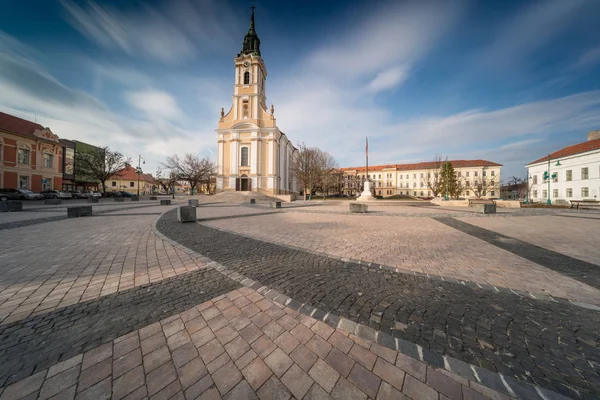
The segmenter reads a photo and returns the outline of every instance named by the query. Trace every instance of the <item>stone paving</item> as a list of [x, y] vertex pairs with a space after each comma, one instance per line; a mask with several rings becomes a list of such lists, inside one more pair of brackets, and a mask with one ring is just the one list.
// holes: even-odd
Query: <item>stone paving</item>
[[478, 399], [492, 398], [509, 400], [509, 396], [381, 346], [330, 326], [270, 300], [248, 288], [243, 288], [225, 294], [122, 336], [82, 353], [76, 354], [0, 390], [0, 399], [88, 399], [92, 400], [115, 399], [291, 399]]
[[[560, 218], [576, 248], [581, 240], [580, 254], [597, 251], [581, 231], [582, 227], [593, 228], [589, 213], [566, 213], [570, 218], [509, 211], [496, 217], [475, 217], [460, 210], [430, 210], [425, 207], [401, 207], [364, 216], [347, 215], [338, 205], [299, 207], [276, 210], [222, 203], [206, 196], [197, 210], [200, 224], [178, 224], [172, 210], [155, 222], [162, 212], [174, 207], [122, 204], [94, 217], [45, 222], [0, 230], [0, 400], [11, 399], [201, 398], [328, 399], [564, 399], [551, 389], [573, 398], [597, 398], [600, 393], [600, 312], [592, 306], [542, 300], [504, 290], [501, 286], [600, 304], [598, 290], [575, 279], [503, 249], [491, 242], [432, 219], [450, 217], [509, 237], [502, 220], [527, 228], [526, 219], [533, 218], [546, 229]], [[419, 265], [412, 270], [482, 282], [476, 285], [393, 272], [345, 261], [357, 247], [360, 254], [384, 254], [386, 241], [396, 254], [408, 256], [401, 263]], [[595, 265], [595, 261], [550, 245], [551, 236], [541, 236], [534, 241], [523, 235], [519, 239]], [[292, 245], [296, 248], [260, 241], [255, 238]], [[496, 290], [485, 282], [500, 282]], [[242, 235], [214, 229], [238, 230]], [[309, 239], [311, 227], [317, 240]], [[361, 239], [373, 247], [361, 247]], [[395, 266], [393, 256], [385, 264]]]
[[[219, 219], [202, 221], [205, 225], [246, 235], [254, 238], [297, 247], [338, 257], [360, 260], [396, 267], [402, 270], [413, 271], [515, 289], [527, 292], [548, 294], [557, 297], [600, 305], [600, 290], [584, 283], [564, 276], [543, 266], [428, 218], [413, 217], [340, 215], [292, 212], [285, 212], [257, 217]], [[236, 209], [215, 206], [198, 208], [198, 218], [215, 218], [227, 214], [241, 216]], [[499, 226], [507, 222], [504, 218], [472, 218], [462, 218], [474, 223], [496, 221]], [[508, 222], [520, 221], [524, 224], [531, 217], [513, 217]], [[570, 245], [577, 248], [577, 237], [568, 238]], [[595, 241], [587, 239], [584, 249], [595, 246]], [[568, 219], [576, 231], [580, 220]], [[548, 219], [552, 217], [534, 217]], [[401, 207], [411, 209], [416, 207]]]

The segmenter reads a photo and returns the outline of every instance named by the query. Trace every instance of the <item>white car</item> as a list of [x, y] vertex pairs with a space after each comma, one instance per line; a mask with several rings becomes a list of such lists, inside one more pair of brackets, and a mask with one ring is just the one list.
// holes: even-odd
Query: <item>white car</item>
[[81, 191], [87, 196], [98, 197], [102, 197], [102, 194], [100, 192], [90, 191], [92, 190], [88, 190], [86, 191]]

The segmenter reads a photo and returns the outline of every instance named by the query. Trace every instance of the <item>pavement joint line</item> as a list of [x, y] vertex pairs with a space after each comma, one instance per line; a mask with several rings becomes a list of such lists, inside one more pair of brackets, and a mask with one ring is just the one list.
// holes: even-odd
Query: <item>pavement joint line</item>
[[[405, 274], [424, 277], [427, 277], [432, 280], [457, 283], [473, 288], [478, 288], [484, 290], [493, 290], [497, 292], [509, 293], [510, 292], [519, 297], [530, 296], [537, 300], [546, 300], [565, 304], [574, 305], [583, 308], [600, 311], [600, 308], [592, 304], [581, 302], [575, 302], [569, 299], [556, 296], [555, 298], [549, 295], [536, 293], [535, 297], [531, 292], [526, 292], [503, 287], [499, 288], [495, 286], [488, 285], [482, 286], [478, 282], [461, 280], [451, 277], [447, 277], [440, 275], [432, 275], [415, 271], [384, 265], [375, 266], [372, 262], [364, 260], [357, 260], [351, 259], [349, 262], [375, 269], [381, 269], [401, 274]], [[338, 256], [333, 255], [323, 252], [314, 251], [300, 247], [257, 238], [251, 238], [254, 240], [279, 246], [285, 248], [297, 250], [316, 255], [327, 257], [332, 259], [339, 260]], [[243, 237], [247, 236], [231, 230], [209, 226], [218, 231], [224, 232]]]
[[[466, 379], [471, 380], [472, 376], [463, 371], [453, 370], [450, 366], [450, 362], [461, 363], [469, 366], [473, 376], [476, 378], [478, 383], [493, 390], [498, 390], [498, 387], [493, 387], [487, 382], [482, 381], [477, 371], [477, 369], [487, 372], [490, 376], [494, 376], [504, 384], [505, 388], [505, 392], [509, 394], [514, 392], [510, 386], [502, 377], [500, 373], [496, 373], [480, 367], [465, 362], [443, 354], [443, 364], [440, 368], [445, 369]], [[366, 326], [346, 319], [342, 317], [335, 316], [332, 322], [338, 319], [337, 323], [333, 325], [329, 322], [330, 313], [320, 312], [325, 316], [322, 318], [316, 318], [334, 328], [343, 330], [349, 333], [357, 332], [355, 334], [363, 339], [373, 341], [372, 339], [363, 336], [367, 331], [359, 329], [359, 325], [372, 330], [372, 328]], [[396, 346], [391, 346], [387, 343], [374, 342], [396, 351], [406, 356], [424, 361], [423, 350], [421, 346], [411, 342], [395, 337], [393, 342]], [[161, 233], [157, 227], [157, 221], [169, 210], [167, 210], [152, 223], [152, 230], [157, 236], [176, 247], [182, 249], [187, 249], [185, 246]], [[533, 388], [539, 394], [541, 399], [549, 400], [541, 394], [544, 392], [549, 393], [557, 399], [567, 398], [557, 393], [533, 384], [519, 380], [518, 382], [524, 386]], [[300, 303], [280, 293], [281, 294], [273, 299], [280, 304], [301, 312], [302, 304], [294, 308], [293, 303], [300, 304]], [[408, 351], [401, 344], [401, 339], [403, 344], [408, 344], [410, 349], [416, 347], [417, 357], [414, 356], [414, 352]], [[206, 268], [216, 269], [215, 265], [220, 266], [221, 264], [213, 261], [206, 264]], [[209, 258], [190, 249], [190, 254], [200, 258], [207, 259]], [[349, 324], [353, 324], [357, 327], [351, 331], [345, 327]], [[278, 300], [280, 296], [284, 297], [285, 301]], [[251, 280], [248, 277], [244, 280]], [[271, 290], [278, 292], [274, 289]]]

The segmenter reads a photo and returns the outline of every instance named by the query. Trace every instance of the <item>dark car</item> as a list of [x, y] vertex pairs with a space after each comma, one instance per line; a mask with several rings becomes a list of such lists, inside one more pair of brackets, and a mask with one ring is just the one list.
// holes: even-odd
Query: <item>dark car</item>
[[38, 193], [36, 193], [26, 189], [2, 188], [0, 188], [0, 193], [6, 195], [10, 195], [14, 198], [7, 200], [37, 200], [44, 199], [44, 196]]
[[41, 192], [44, 198], [49, 199], [69, 199], [73, 197], [71, 193], [70, 192], [54, 190], [46, 190]]
[[71, 194], [73, 199], [80, 199], [87, 198], [88, 195], [84, 192], [77, 190], [72, 190], [68, 192], [72, 193]]
[[132, 193], [124, 191], [120, 191], [120, 196], [118, 197], [130, 198], [136, 195]]
[[20, 195], [16, 193], [7, 193], [0, 191], [0, 201], [14, 200], [18, 200], [20, 199]]

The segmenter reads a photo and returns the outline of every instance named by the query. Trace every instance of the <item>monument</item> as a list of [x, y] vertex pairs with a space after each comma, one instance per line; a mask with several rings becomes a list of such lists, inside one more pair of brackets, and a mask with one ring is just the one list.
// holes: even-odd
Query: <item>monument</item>
[[357, 199], [357, 201], [372, 201], [377, 199], [372, 195], [370, 187], [370, 184], [368, 172], [368, 136], [366, 139], [366, 172], [365, 176], [366, 176], [364, 183], [364, 189], [360, 196]]

